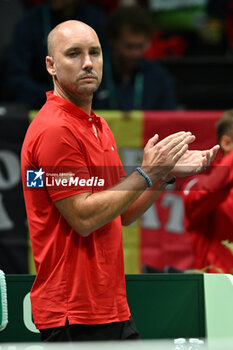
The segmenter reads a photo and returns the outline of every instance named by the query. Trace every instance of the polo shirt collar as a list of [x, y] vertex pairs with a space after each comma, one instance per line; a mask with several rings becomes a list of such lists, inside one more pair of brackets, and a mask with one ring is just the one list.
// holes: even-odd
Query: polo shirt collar
[[91, 110], [91, 115], [89, 115], [80, 108], [69, 101], [59, 96], [54, 95], [54, 92], [52, 91], [48, 91], [47, 93], [46, 91], [47, 101], [51, 101], [52, 103], [57, 105], [58, 107], [71, 114], [79, 118], [83, 118], [89, 120], [90, 118], [90, 116], [93, 120], [98, 122], [100, 118], [94, 113], [92, 109]]

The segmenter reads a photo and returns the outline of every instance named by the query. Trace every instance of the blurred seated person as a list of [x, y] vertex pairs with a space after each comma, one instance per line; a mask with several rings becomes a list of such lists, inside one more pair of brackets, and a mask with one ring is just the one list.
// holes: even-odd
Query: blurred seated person
[[207, 0], [206, 7], [206, 18], [200, 29], [199, 34], [199, 42], [200, 40], [202, 50], [200, 52], [201, 54], [210, 55], [223, 55], [226, 53], [228, 44], [228, 33], [229, 25], [230, 4], [231, 0]]
[[52, 81], [48, 76], [44, 63], [47, 52], [47, 37], [49, 32], [58, 24], [69, 19], [76, 19], [86, 23], [95, 29], [101, 41], [103, 37], [104, 16], [98, 8], [83, 1], [75, 0], [49, 0], [46, 3], [35, 7], [27, 11], [16, 27], [12, 43], [12, 51], [10, 55], [9, 72], [9, 88], [12, 99], [26, 105], [32, 109], [39, 109], [44, 104], [46, 97], [45, 92], [52, 89], [53, 86]]
[[222, 160], [215, 166], [213, 166], [209, 174], [199, 175], [193, 178], [185, 185], [184, 192], [184, 201], [186, 213], [186, 218], [187, 228], [190, 233], [194, 248], [195, 259], [197, 269], [201, 269], [209, 267], [207, 271], [214, 272], [233, 273], [233, 110], [229, 110], [224, 113], [220, 120], [216, 123], [218, 140], [223, 154]]
[[175, 93], [172, 79], [162, 64], [155, 60], [148, 60], [143, 57], [144, 52], [149, 44], [154, 32], [154, 24], [148, 12], [142, 7], [137, 5], [133, 6], [126, 6], [120, 7], [109, 16], [108, 22], [106, 28], [107, 41], [109, 45], [109, 51], [104, 54], [104, 70], [103, 79], [99, 89], [94, 96], [93, 104], [93, 108], [97, 110], [103, 109], [121, 110], [125, 111], [134, 110], [172, 110], [177, 108]]

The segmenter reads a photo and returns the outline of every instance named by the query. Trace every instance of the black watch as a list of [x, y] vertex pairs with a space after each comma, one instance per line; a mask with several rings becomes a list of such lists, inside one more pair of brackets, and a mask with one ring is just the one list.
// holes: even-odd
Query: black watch
[[165, 181], [166, 184], [169, 185], [174, 184], [176, 180], [176, 178], [174, 175], [169, 181]]

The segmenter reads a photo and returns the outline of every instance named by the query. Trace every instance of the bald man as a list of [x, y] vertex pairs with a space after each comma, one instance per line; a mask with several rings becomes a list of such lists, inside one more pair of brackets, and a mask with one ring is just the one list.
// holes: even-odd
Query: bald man
[[194, 174], [204, 169], [215, 156], [218, 146], [206, 151], [188, 151], [188, 145], [196, 138], [189, 132], [179, 132], [170, 136], [159, 142], [157, 134], [149, 140], [144, 150], [142, 165], [127, 178], [118, 155], [114, 138], [106, 122], [92, 111], [91, 106], [93, 94], [101, 82], [103, 61], [101, 47], [95, 31], [84, 23], [76, 21], [68, 21], [59, 25], [49, 34], [48, 41], [49, 52], [46, 61], [47, 69], [53, 80], [55, 90], [47, 93], [47, 101], [30, 125], [25, 138], [22, 150], [22, 173], [24, 193], [33, 253], [37, 275], [31, 291], [31, 300], [33, 317], [36, 327], [40, 330], [42, 340], [49, 341], [103, 340], [134, 339], [139, 337], [127, 303], [124, 272], [121, 225], [129, 225], [148, 209], [168, 183], [174, 181], [175, 177]]

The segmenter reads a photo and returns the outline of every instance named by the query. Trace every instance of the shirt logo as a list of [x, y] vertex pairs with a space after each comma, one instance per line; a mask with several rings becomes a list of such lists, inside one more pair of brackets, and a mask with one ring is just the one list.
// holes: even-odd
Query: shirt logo
[[35, 188], [44, 187], [44, 173], [45, 173], [42, 169], [38, 170], [27, 170], [26, 175], [26, 187], [33, 187]]

